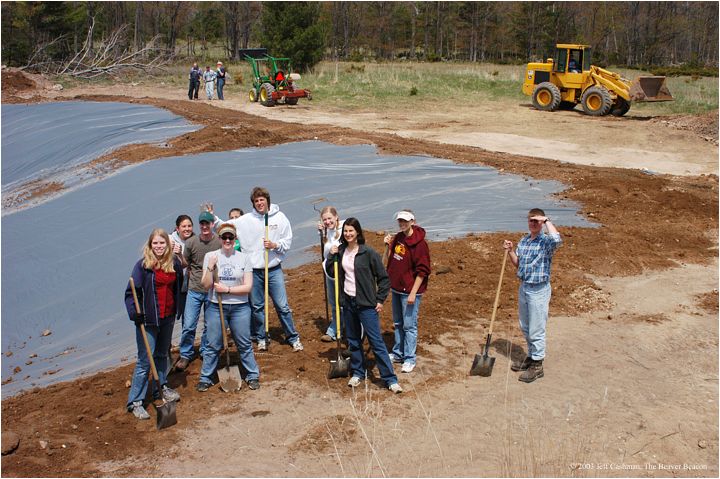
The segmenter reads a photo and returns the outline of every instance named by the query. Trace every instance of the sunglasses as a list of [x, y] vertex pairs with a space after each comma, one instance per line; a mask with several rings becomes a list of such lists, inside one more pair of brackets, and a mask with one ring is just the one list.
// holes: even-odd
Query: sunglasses
[[235, 239], [235, 236], [231, 235], [222, 235], [221, 238], [224, 241], [231, 241]]

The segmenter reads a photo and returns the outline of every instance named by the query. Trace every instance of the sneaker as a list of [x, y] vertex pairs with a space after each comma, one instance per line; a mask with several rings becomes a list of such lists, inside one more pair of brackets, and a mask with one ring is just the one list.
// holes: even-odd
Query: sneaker
[[258, 350], [261, 351], [267, 351], [268, 347], [267, 346], [267, 341], [265, 340], [258, 340]]
[[142, 420], [147, 420], [151, 418], [149, 414], [142, 405], [142, 401], [136, 401], [132, 403], [132, 407], [130, 410], [137, 419]]
[[530, 364], [526, 370], [522, 372], [518, 379], [522, 382], [529, 383], [544, 376], [543, 365], [543, 360], [530, 360]]
[[175, 369], [182, 372], [186, 370], [189, 365], [190, 361], [186, 358], [182, 357], [179, 358], [175, 365]]
[[353, 376], [348, 382], [348, 386], [354, 388], [360, 385], [362, 380], [361, 379], [360, 377]]
[[248, 380], [247, 382], [249, 389], [254, 390], [256, 390], [260, 388], [260, 384], [258, 379], [250, 379], [252, 380]]
[[199, 392], [206, 392], [212, 385], [212, 384], [205, 382], [199, 382], [196, 387], [196, 390]]
[[392, 383], [388, 388], [389, 390], [395, 394], [399, 394], [403, 392], [403, 390], [399, 383]]
[[396, 363], [399, 364], [403, 362], [401, 358], [394, 354], [393, 353], [389, 353], [389, 356], [392, 363]]
[[406, 362], [402, 365], [401, 372], [405, 373], [409, 373], [413, 371], [415, 367], [415, 363]]
[[166, 385], [165, 384], [162, 388], [162, 392], [163, 398], [166, 402], [172, 402], [179, 401], [180, 399], [180, 395], [174, 390], [170, 388]]
[[334, 342], [335, 340], [336, 339], [327, 334], [323, 334], [320, 338], [322, 342]]
[[292, 347], [295, 352], [302, 351], [304, 348], [301, 342], [299, 340], [292, 344]]
[[511, 370], [516, 371], [523, 371], [527, 370], [532, 360], [528, 357], [527, 357], [521, 362], [513, 361], [511, 365]]

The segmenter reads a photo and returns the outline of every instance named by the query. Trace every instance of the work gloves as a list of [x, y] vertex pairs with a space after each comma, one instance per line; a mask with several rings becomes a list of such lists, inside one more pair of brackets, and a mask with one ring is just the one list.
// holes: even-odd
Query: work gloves
[[141, 313], [137, 314], [136, 314], [134, 319], [133, 320], [134, 324], [139, 327], [140, 325], [145, 323], [145, 314]]

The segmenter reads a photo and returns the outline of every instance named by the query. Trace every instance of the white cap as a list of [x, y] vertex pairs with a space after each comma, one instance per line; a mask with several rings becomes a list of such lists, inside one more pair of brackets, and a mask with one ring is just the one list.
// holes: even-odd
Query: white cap
[[406, 221], [410, 221], [415, 219], [414, 215], [410, 212], [402, 210], [402, 211], [397, 212], [395, 215], [395, 220], [397, 220], [401, 219]]

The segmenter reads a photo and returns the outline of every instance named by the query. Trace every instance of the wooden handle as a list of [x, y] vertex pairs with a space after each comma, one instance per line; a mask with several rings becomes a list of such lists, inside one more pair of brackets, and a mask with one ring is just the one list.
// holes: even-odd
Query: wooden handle
[[336, 336], [339, 342], [341, 337], [340, 316], [339, 288], [338, 266], [337, 253], [334, 260], [334, 290], [335, 300], [336, 332]]
[[[150, 363], [152, 374], [154, 380], [159, 383], [159, 378], [147, 336], [144, 323], [141, 323], [140, 326], [142, 335], [146, 350], [147, 355]], [[141, 314], [141, 311], [135, 287], [134, 279], [131, 277], [129, 278], [130, 284], [134, 300], [136, 311], [137, 314]]]
[[[228, 347], [228, 343], [227, 341], [225, 324], [224, 319], [224, 315], [222, 301], [222, 295], [218, 291], [214, 291], [218, 300], [219, 312], [221, 323], [223, 343], [223, 348], [227, 351]], [[214, 282], [218, 283], [218, 270], [217, 265], [213, 272]]]
[[[264, 268], [265, 266], [264, 283], [264, 310], [265, 322], [266, 342], [269, 338], [269, 314], [268, 295], [269, 297], [268, 288], [269, 280], [268, 275], [269, 271], [269, 257], [268, 248], [265, 248], [265, 261]], [[269, 242], [269, 234], [268, 217], [266, 213], [265, 218], [265, 237]]]
[[508, 255], [508, 250], [505, 250], [503, 257], [502, 265], [501, 270], [500, 277], [497, 288], [492, 313], [490, 326], [488, 334], [491, 335], [492, 333], [494, 322], [496, 315], [502, 283], [506, 262]]

